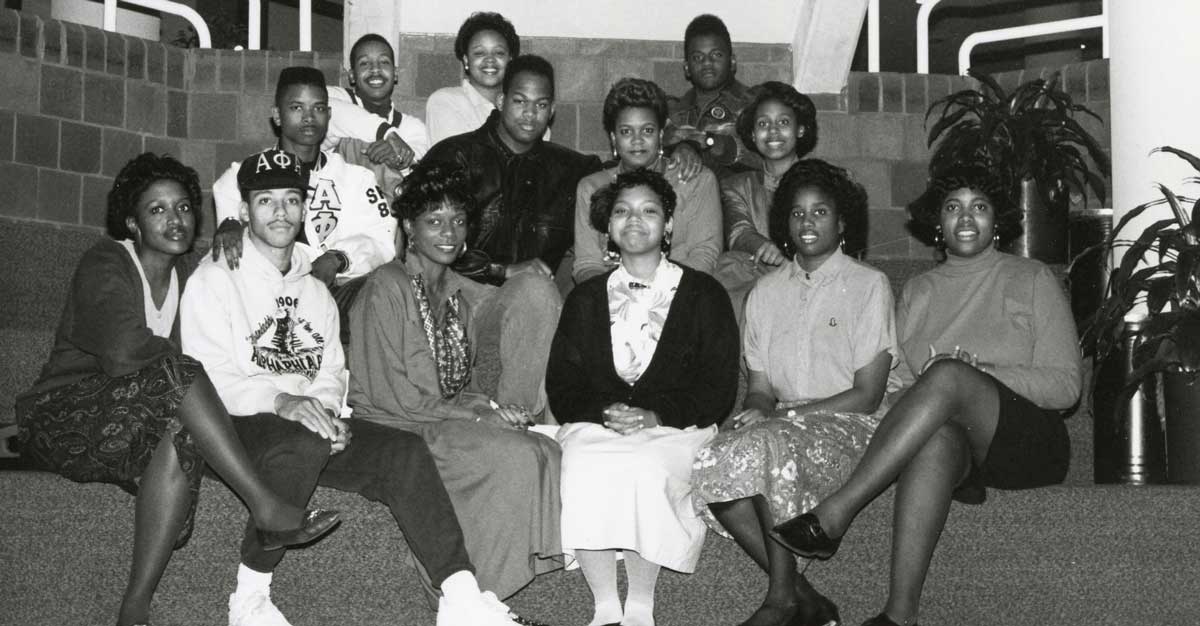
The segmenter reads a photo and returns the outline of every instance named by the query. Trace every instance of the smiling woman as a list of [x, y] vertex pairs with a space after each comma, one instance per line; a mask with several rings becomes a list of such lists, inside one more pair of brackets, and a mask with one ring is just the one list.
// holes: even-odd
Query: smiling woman
[[[551, 349], [546, 381], [550, 403], [563, 427], [557, 437], [563, 449], [562, 522], [563, 550], [578, 560], [595, 600], [592, 624], [654, 625], [654, 585], [661, 567], [688, 573], [694, 571], [705, 536], [704, 526], [689, 505], [691, 464], [696, 452], [715, 435], [714, 423], [728, 412], [736, 390], [737, 330], [727, 297], [712, 277], [666, 259], [667, 240], [678, 218], [675, 191], [660, 174], [645, 168], [622, 173], [592, 196], [590, 220], [596, 230], [606, 232], [620, 258], [617, 269], [579, 284], [568, 296]], [[623, 550], [630, 591], [623, 608], [617, 591], [614, 550]]]
[[498, 13], [478, 12], [471, 15], [461, 26], [456, 37], [454, 54], [462, 65], [464, 76], [461, 85], [439, 89], [430, 95], [426, 108], [426, 121], [432, 143], [479, 128], [498, 105], [508, 62], [520, 54], [520, 40], [511, 23]]
[[[407, 242], [399, 257], [370, 274], [350, 314], [349, 397], [355, 417], [418, 433], [429, 447], [463, 529], [464, 540], [482, 586], [505, 598], [530, 582], [533, 576], [559, 567], [559, 448], [552, 439], [527, 430], [531, 423], [548, 421], [542, 382], [550, 332], [562, 306], [552, 282], [527, 274], [509, 279], [503, 288], [471, 281], [450, 267], [466, 251], [469, 219], [476, 202], [468, 187], [468, 174], [460, 166], [426, 159], [413, 168], [395, 205]], [[484, 392], [473, 373], [481, 333], [498, 331], [501, 350], [501, 376], [495, 398]]]

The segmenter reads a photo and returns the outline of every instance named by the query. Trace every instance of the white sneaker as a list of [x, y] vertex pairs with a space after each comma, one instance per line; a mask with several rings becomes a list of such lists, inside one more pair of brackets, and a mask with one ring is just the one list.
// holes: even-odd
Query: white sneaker
[[292, 626], [272, 602], [268, 593], [250, 593], [240, 594], [235, 592], [229, 598], [229, 626]]
[[440, 598], [436, 624], [440, 626], [519, 626], [519, 622], [515, 621], [508, 607], [497, 599], [493, 592], [488, 591], [480, 594], [476, 601], [466, 602], [447, 602], [445, 597]]

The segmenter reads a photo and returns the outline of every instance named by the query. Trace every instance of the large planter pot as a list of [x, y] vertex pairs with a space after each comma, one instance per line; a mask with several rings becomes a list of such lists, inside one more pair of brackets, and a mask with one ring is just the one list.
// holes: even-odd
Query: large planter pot
[[1163, 373], [1162, 383], [1167, 451], [1167, 476], [1170, 483], [1200, 484], [1200, 377], [1176, 372]]
[[1065, 195], [1056, 207], [1048, 205], [1039, 189], [1037, 181], [1031, 177], [1022, 181], [1019, 201], [1022, 214], [1022, 234], [1005, 246], [1004, 250], [1023, 257], [1036, 259], [1048, 264], [1065, 264], [1068, 260], [1069, 249], [1068, 234], [1069, 212]]

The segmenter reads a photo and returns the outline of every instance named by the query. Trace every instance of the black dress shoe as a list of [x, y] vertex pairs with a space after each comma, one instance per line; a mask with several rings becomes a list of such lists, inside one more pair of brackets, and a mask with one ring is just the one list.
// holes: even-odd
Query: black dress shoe
[[800, 603], [799, 609], [786, 626], [839, 626], [841, 622], [837, 605], [812, 586], [802, 573], [796, 577], [796, 596]]
[[772, 538], [790, 551], [802, 557], [821, 560], [827, 560], [835, 554], [840, 546], [841, 538], [835, 539], [829, 538], [823, 530], [817, 517], [810, 513], [806, 513], [775, 526], [770, 533]]
[[339, 512], [335, 510], [312, 509], [306, 511], [298, 528], [277, 531], [260, 529], [256, 530], [258, 540], [263, 550], [270, 551], [311, 542], [326, 534], [340, 522]]
[[[882, 612], [880, 614], [868, 620], [861, 625], [863, 626], [905, 626], [894, 621], [889, 618], [886, 613]], [[907, 626], [918, 626], [916, 622], [912, 623]]]

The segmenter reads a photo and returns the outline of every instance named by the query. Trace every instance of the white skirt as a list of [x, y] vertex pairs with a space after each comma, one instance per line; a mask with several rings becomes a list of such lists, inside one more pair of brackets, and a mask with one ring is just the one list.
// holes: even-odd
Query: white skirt
[[561, 482], [562, 518], [562, 548], [573, 561], [574, 550], [629, 550], [654, 563], [679, 572], [693, 573], [706, 535], [706, 525], [693, 510], [691, 478], [693, 462], [698, 451], [712, 440], [717, 431], [717, 427], [680, 429], [658, 426], [625, 436], [594, 423], [573, 423], [562, 426], [557, 435], [562, 451]]

